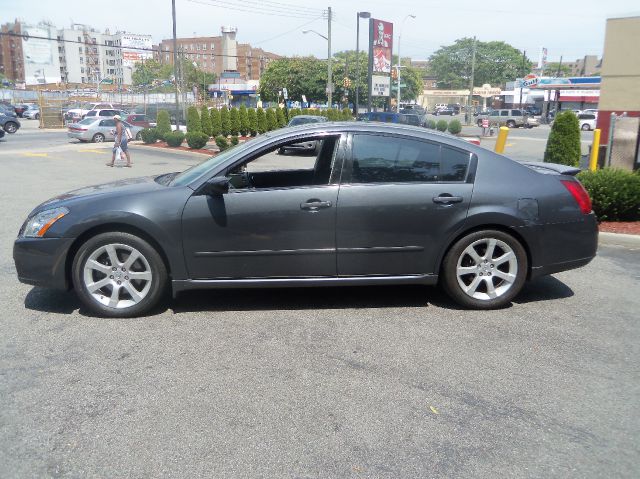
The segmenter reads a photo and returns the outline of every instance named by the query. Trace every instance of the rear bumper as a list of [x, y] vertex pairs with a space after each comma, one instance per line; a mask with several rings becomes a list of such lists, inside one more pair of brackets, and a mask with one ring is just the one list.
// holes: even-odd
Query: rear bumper
[[59, 289], [68, 289], [69, 285], [66, 276], [66, 260], [67, 254], [74, 240], [73, 238], [18, 238], [14, 243], [13, 256], [18, 276], [20, 282], [36, 286]]

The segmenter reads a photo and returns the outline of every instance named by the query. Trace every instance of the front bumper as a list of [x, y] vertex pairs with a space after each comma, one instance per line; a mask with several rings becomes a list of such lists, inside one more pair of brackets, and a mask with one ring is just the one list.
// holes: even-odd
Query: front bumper
[[69, 286], [66, 275], [66, 262], [67, 254], [74, 240], [73, 238], [19, 238], [14, 242], [13, 255], [19, 281], [23, 283], [42, 287], [68, 290]]

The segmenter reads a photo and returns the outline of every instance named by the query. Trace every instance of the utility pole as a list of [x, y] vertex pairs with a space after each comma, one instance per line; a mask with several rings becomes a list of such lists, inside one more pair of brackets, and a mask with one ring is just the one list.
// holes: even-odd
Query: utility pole
[[472, 117], [470, 109], [472, 104], [473, 91], [474, 85], [475, 68], [476, 54], [476, 38], [474, 35], [472, 51], [471, 72], [469, 88], [470, 92], [469, 93], [468, 101], [467, 105], [466, 122], [467, 125], [471, 125], [471, 117]]
[[402, 21], [398, 37], [398, 53], [397, 76], [397, 100], [396, 111], [398, 112], [400, 111], [401, 91], [401, 60], [400, 45], [401, 41], [402, 31], [405, 21], [409, 18], [414, 18], [415, 20], [416, 16], [412, 14], [408, 14]]
[[[522, 110], [523, 83], [521, 79], [519, 87], [520, 92], [519, 99], [519, 109]], [[522, 76], [524, 77], [526, 72], [525, 67], [526, 63], [526, 51], [527, 50], [523, 51], [522, 64]]]
[[332, 93], [333, 89], [332, 78], [332, 70], [331, 37], [331, 29], [332, 15], [332, 11], [331, 7], [328, 7], [328, 36], [327, 34], [328, 42], [328, 77], [327, 84], [328, 104], [328, 108], [332, 108]]
[[557, 70], [556, 75], [556, 77], [560, 77], [562, 64], [563, 60], [563, 56], [561, 56], [560, 59]]
[[356, 70], [355, 93], [354, 117], [358, 118], [357, 117], [359, 113], [359, 89], [360, 73], [359, 50], [359, 30], [360, 18], [364, 18], [366, 19], [370, 18], [370, 12], [357, 12], [357, 29], [356, 52]]
[[176, 19], [175, 0], [172, 0], [172, 8], [173, 30], [173, 47], [174, 69], [174, 76], [176, 89], [175, 92], [176, 119], [176, 127], [178, 127], [179, 104], [178, 81], [178, 51], [177, 44], [176, 23]]

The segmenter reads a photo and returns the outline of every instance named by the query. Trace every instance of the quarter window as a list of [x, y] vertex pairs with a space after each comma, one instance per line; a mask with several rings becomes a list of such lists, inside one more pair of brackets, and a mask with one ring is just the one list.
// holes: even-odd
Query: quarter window
[[468, 169], [470, 153], [443, 146], [431, 142], [370, 135], [357, 135], [353, 138], [351, 183], [384, 183], [419, 182], [464, 181]]

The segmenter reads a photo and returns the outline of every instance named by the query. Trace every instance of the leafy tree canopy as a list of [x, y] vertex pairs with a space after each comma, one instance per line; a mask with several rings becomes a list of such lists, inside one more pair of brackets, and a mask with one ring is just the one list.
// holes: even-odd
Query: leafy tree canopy
[[[502, 41], [493, 41], [487, 42], [477, 41], [476, 48], [476, 64], [474, 80], [474, 86], [480, 86], [487, 83], [496, 86], [523, 76], [530, 72], [532, 64], [527, 58], [523, 59], [523, 55], [521, 51]], [[443, 46], [429, 57], [429, 73], [437, 77], [438, 88], [462, 89], [468, 88], [470, 79], [473, 46], [474, 40], [470, 38], [463, 38], [455, 41], [453, 45]]]

